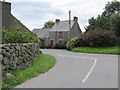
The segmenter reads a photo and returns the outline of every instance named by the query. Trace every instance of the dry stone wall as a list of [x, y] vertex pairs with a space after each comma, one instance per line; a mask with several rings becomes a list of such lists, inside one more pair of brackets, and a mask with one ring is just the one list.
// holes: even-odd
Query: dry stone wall
[[42, 53], [39, 49], [39, 45], [35, 43], [28, 43], [24, 44], [6, 44], [0, 45], [0, 62], [2, 65], [2, 67], [3, 71], [10, 70], [18, 70], [22, 69], [31, 65], [34, 60], [37, 60], [35, 59], [39, 56], [38, 55]]

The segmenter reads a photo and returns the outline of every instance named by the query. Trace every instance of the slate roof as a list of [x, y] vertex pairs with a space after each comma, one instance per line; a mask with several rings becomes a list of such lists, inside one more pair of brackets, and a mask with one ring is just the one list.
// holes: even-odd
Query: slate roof
[[[67, 21], [60, 21], [57, 23], [55, 23], [55, 24], [51, 30], [49, 31], [69, 31], [69, 20], [65, 20]], [[71, 29], [74, 24], [74, 21], [72, 19], [71, 22]]]
[[[54, 23], [56, 24], [50, 29], [33, 29], [33, 31], [32, 32], [36, 34], [38, 38], [44, 39], [49, 37], [49, 31], [69, 31], [69, 20], [65, 20], [67, 21], [59, 21], [58, 23]], [[74, 20], [71, 20], [71, 29], [74, 24]]]
[[34, 29], [33, 32], [37, 32], [37, 34], [36, 34], [38, 38], [39, 38], [43, 39], [48, 38], [50, 29]]
[[36, 34], [37, 34], [39, 30], [42, 30], [40, 29], [33, 29], [32, 32]]

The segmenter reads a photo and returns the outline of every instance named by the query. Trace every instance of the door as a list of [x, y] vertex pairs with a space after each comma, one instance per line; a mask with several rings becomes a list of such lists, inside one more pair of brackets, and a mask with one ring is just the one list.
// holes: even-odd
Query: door
[[54, 41], [52, 39], [50, 42], [50, 47], [53, 47], [54, 45]]
[[43, 48], [44, 48], [44, 40], [41, 40], [40, 43], [40, 47]]

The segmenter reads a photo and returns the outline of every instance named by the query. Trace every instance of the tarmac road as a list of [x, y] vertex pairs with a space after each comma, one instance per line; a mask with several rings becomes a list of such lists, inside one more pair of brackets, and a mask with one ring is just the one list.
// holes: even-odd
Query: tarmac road
[[41, 49], [44, 54], [49, 54], [54, 56], [57, 58], [57, 62], [55, 66], [47, 72], [43, 74], [39, 75], [39, 76], [27, 81], [24, 83], [14, 88], [118, 88], [118, 56], [116, 55], [98, 54], [92, 54], [82, 53], [70, 52], [66, 50], [45, 49]]

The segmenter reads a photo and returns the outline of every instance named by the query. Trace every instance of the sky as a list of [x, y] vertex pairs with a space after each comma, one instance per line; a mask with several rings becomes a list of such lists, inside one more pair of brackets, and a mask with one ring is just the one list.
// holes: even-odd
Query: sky
[[68, 13], [70, 9], [71, 11], [71, 18], [72, 20], [74, 16], [78, 17], [78, 21], [81, 29], [84, 33], [85, 30], [84, 27], [89, 25], [88, 23], [88, 19], [90, 19], [92, 17], [96, 17], [103, 12], [105, 5], [108, 1], [112, 1], [110, 0], [6, 0], [7, 2], [11, 2], [12, 4], [12, 14], [32, 31], [35, 28], [42, 28], [45, 22], [50, 21], [48, 20], [55, 21], [55, 19], [60, 19], [61, 21], [63, 20], [67, 20], [69, 19], [69, 15]]

